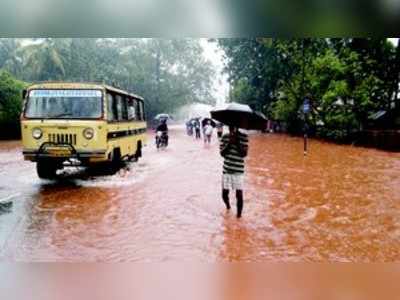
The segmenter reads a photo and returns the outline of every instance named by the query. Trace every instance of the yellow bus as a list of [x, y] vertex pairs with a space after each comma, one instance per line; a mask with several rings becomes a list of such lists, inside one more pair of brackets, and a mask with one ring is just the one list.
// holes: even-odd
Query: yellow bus
[[35, 162], [37, 167], [37, 173], [40, 178], [51, 179], [56, 177], [57, 171], [67, 164], [90, 166], [95, 164], [107, 167], [119, 165], [122, 160], [138, 160], [142, 155], [142, 148], [146, 143], [146, 126], [144, 106], [144, 98], [107, 85], [87, 83], [45, 83], [30, 86], [24, 93], [24, 101], [21, 117], [21, 127], [24, 159]]

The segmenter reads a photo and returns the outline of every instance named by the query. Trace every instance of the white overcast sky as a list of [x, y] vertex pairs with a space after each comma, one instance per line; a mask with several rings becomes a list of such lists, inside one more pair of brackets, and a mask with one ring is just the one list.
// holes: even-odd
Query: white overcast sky
[[216, 71], [216, 75], [214, 81], [214, 90], [215, 88], [214, 94], [218, 104], [224, 103], [227, 98], [229, 93], [229, 86], [226, 74], [222, 74], [224, 63], [223, 51], [219, 49], [216, 43], [210, 43], [207, 38], [202, 38], [200, 42], [204, 49], [204, 54], [207, 59], [209, 59], [214, 66]]

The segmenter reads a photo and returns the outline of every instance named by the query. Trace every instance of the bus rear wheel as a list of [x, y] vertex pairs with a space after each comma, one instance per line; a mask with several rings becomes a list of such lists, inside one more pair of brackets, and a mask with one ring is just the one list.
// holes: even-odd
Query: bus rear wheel
[[39, 160], [36, 165], [37, 175], [38, 173], [39, 178], [46, 179], [52, 179], [56, 178], [56, 173], [59, 168], [58, 163], [52, 161], [44, 160]]
[[134, 158], [137, 160], [135, 161], [139, 160], [140, 157], [142, 157], [142, 144], [140, 140], [137, 145], [137, 149], [135, 155], [134, 153]]

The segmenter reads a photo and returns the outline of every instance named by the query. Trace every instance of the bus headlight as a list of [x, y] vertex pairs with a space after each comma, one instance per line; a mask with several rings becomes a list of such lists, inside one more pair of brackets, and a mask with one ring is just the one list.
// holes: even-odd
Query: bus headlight
[[39, 128], [35, 128], [32, 130], [32, 134], [33, 138], [38, 139], [40, 139], [42, 137], [43, 133], [41, 129]]
[[91, 128], [86, 128], [85, 130], [84, 128], [83, 134], [84, 138], [88, 139], [89, 140], [93, 138], [94, 136], [94, 130]]

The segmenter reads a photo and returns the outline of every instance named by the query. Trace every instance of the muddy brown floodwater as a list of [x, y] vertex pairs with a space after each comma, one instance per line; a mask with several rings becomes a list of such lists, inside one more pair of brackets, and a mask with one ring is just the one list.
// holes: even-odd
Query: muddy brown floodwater
[[216, 137], [209, 148], [185, 135], [183, 130], [176, 128], [171, 131], [171, 147], [159, 152], [155, 149], [151, 135], [142, 160], [131, 164], [112, 176], [87, 177], [78, 172], [73, 172], [65, 178], [54, 182], [41, 180], [36, 177], [34, 164], [22, 161], [20, 142], [0, 142], [0, 201], [12, 201], [11, 211], [0, 213], [0, 260], [7, 261], [219, 261], [324, 261], [391, 262], [400, 260], [400, 155], [371, 149], [343, 146], [312, 140], [308, 157], [303, 156], [301, 139], [280, 135], [253, 134], [250, 138], [250, 151], [247, 164], [244, 216], [240, 221], [235, 218], [235, 209], [227, 213], [220, 198], [221, 161]]

